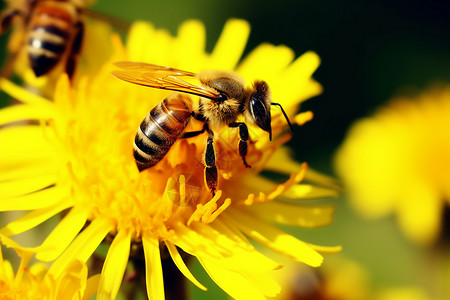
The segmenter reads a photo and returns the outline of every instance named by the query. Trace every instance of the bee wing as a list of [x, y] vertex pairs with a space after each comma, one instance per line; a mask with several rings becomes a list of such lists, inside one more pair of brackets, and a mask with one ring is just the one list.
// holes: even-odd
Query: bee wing
[[200, 85], [193, 84], [179, 78], [180, 77], [197, 78], [196, 73], [181, 70], [173, 68], [138, 62], [116, 62], [115, 65], [123, 69], [124, 70], [118, 70], [112, 71], [113, 76], [128, 82], [149, 87], [176, 91], [188, 93], [212, 99], [217, 99], [221, 95], [217, 92], [209, 90]]

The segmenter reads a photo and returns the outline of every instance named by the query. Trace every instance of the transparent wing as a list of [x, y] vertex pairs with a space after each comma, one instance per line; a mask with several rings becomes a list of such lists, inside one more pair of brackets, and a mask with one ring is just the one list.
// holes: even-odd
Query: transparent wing
[[185, 77], [188, 78], [197, 78], [196, 73], [181, 70], [173, 68], [138, 62], [129, 62], [118, 62], [114, 64], [123, 70], [118, 70], [112, 71], [112, 74], [119, 79], [132, 83], [149, 87], [170, 90], [192, 94], [213, 99], [217, 99], [220, 94], [215, 91], [206, 89], [205, 87], [187, 82], [181, 78]]

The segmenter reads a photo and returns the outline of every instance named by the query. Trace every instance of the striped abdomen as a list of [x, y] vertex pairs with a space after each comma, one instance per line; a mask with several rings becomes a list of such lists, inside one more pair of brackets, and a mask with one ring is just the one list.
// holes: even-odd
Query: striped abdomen
[[72, 38], [75, 21], [75, 16], [73, 10], [69, 3], [61, 2], [56, 4], [45, 0], [44, 2], [38, 3], [31, 17], [29, 25], [30, 26], [28, 40], [27, 50], [32, 69], [37, 77], [49, 72], [60, 60], [67, 48], [71, 43], [70, 39]]
[[175, 93], [175, 97], [170, 96], [159, 103], [152, 109], [141, 124], [136, 135], [134, 145], [134, 155], [139, 171], [152, 167], [158, 163], [166, 154], [170, 148], [181, 135], [189, 122], [191, 110], [183, 99], [183, 95]]

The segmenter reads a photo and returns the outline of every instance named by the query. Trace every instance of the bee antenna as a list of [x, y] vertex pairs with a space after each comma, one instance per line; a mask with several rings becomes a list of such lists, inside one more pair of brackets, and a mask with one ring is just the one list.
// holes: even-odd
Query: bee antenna
[[291, 130], [292, 131], [293, 131], [293, 127], [286, 113], [281, 105], [282, 104], [277, 103], [273, 103], [272, 101], [271, 105], [275, 105], [280, 107], [281, 111], [283, 114]]

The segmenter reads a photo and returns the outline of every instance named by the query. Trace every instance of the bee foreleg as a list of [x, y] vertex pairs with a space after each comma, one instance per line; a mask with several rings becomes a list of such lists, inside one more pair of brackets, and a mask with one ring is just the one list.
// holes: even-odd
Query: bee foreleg
[[218, 178], [218, 173], [217, 168], [215, 165], [215, 160], [216, 160], [214, 147], [213, 145], [214, 133], [208, 128], [205, 123], [205, 130], [208, 131], [208, 136], [207, 143], [205, 151], [205, 169], [204, 173], [205, 177], [205, 183], [207, 187], [211, 192], [214, 197], [217, 186]]
[[234, 128], [238, 127], [239, 129], [239, 136], [240, 140], [238, 146], [239, 155], [240, 155], [242, 159], [245, 166], [245, 167], [249, 168], [251, 167], [246, 161], [247, 150], [248, 148], [247, 142], [249, 138], [248, 128], [245, 123], [241, 122], [234, 122], [229, 124], [229, 127]]
[[75, 38], [70, 52], [66, 63], [66, 73], [68, 74], [69, 78], [72, 78], [74, 73], [79, 54], [81, 50], [82, 43], [84, 32], [84, 25], [81, 21], [76, 24], [77, 29]]

